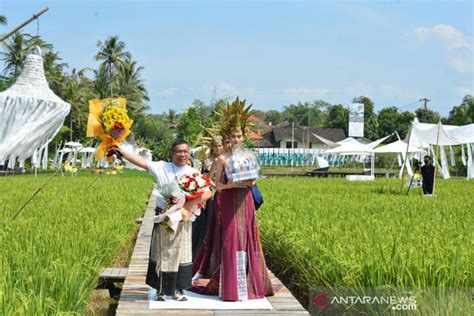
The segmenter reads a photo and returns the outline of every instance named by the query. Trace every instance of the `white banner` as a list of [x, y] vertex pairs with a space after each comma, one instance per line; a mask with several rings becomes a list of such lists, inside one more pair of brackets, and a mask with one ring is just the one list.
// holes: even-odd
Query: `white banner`
[[349, 105], [349, 136], [354, 137], [363, 137], [364, 135], [364, 104], [360, 103], [353, 103]]

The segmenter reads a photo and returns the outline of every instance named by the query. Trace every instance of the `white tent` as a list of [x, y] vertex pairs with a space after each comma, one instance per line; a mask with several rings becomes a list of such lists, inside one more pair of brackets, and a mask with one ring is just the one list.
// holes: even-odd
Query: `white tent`
[[358, 145], [356, 144], [362, 144], [354, 138], [352, 137], [348, 137], [336, 143], [338, 145], [343, 145], [354, 144]]
[[327, 154], [350, 155], [371, 155], [371, 177], [374, 178], [375, 166], [375, 157], [374, 148], [391, 136], [392, 135], [387, 136], [382, 138], [368, 144], [363, 144], [353, 138], [350, 137], [340, 142], [338, 142], [340, 146], [330, 149], [325, 152]]
[[[396, 141], [383, 146], [378, 147], [373, 151], [376, 153], [399, 153], [403, 154], [407, 152], [407, 143], [401, 140]], [[424, 150], [415, 146], [411, 145], [410, 145], [408, 149], [408, 153], [424, 152]]]
[[318, 135], [314, 133], [312, 133], [314, 137], [318, 138], [321, 142], [325, 144], [330, 148], [334, 148], [339, 146], [340, 144], [337, 143], [329, 140]]
[[[441, 175], [445, 178], [449, 178], [449, 168], [444, 146], [462, 145], [464, 151], [464, 145], [466, 145], [469, 158], [467, 162], [467, 179], [471, 179], [474, 178], [474, 163], [471, 143], [474, 143], [474, 124], [462, 126], [444, 125], [440, 122], [436, 124], [421, 123], [415, 118], [409, 130], [407, 146], [415, 146], [429, 149], [432, 153], [436, 167], [440, 169]], [[433, 148], [434, 145], [439, 146], [441, 163], [439, 164], [437, 156]]]
[[411, 128], [409, 137], [410, 144], [419, 147], [427, 148], [433, 145], [438, 145], [442, 146], [451, 145], [457, 145], [470, 143], [474, 143], [474, 124], [462, 126], [444, 125], [440, 123], [436, 124], [421, 123], [415, 118]]
[[374, 148], [391, 136], [391, 135], [384, 137], [368, 144], [363, 144], [356, 140], [350, 137], [340, 142], [337, 142], [341, 145], [339, 146], [328, 150], [324, 153], [332, 154], [331, 153], [339, 154], [352, 155], [365, 155], [374, 153]]
[[49, 87], [44, 73], [43, 60], [41, 56], [37, 54], [30, 54], [25, 58], [24, 68], [14, 85], [5, 91], [0, 93], [0, 164], [8, 158], [14, 165], [16, 159], [21, 161], [30, 157], [41, 149], [54, 137], [62, 126], [65, 118], [70, 110], [70, 105], [59, 98]]
[[402, 165], [399, 174], [400, 179], [403, 175], [403, 171], [406, 164], [408, 174], [412, 176], [413, 172], [409, 161], [411, 158], [410, 154], [421, 153], [426, 151], [415, 146], [411, 145], [407, 148], [407, 143], [401, 140], [396, 141], [388, 144], [374, 149], [374, 153], [394, 153], [399, 154], [398, 158], [400, 163], [402, 158], [405, 162], [405, 156], [408, 154], [409, 159]]

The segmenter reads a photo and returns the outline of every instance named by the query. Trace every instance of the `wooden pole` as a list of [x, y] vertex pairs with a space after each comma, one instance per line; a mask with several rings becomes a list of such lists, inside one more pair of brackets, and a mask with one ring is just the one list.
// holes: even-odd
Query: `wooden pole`
[[[14, 216], [12, 217], [10, 221], [13, 222], [22, 211], [31, 201], [52, 179], [54, 177], [55, 177], [59, 170], [62, 172], [63, 167], [61, 166], [60, 168], [56, 169], [54, 173], [39, 187], [37, 189], [24, 203], [16, 212]], [[74, 160], [76, 156], [79, 152], [79, 149], [75, 154], [73, 151], [73, 155], [66, 161], [66, 164], [70, 162], [74, 157]], [[92, 137], [86, 145], [86, 147], [89, 147], [91, 143], [92, 144], [93, 139]], [[35, 171], [36, 173], [36, 169], [35, 167]]]
[[35, 14], [28, 20], [24, 22], [15, 28], [10, 32], [0, 37], [0, 42], [4, 41], [6, 39], [31, 22], [36, 19], [44, 13], [50, 9], [47, 7], [45, 7], [45, 8], [36, 14]]
[[292, 145], [291, 147], [292, 151], [291, 156], [292, 154], [291, 158], [291, 162], [292, 172], [293, 175], [294, 169], [294, 133], [295, 125], [293, 121], [292, 126]]
[[436, 177], [436, 173], [438, 169], [437, 166], [438, 163], [437, 156], [439, 156], [439, 135], [441, 126], [441, 122], [439, 122], [438, 125], [437, 136], [437, 140], [436, 144], [438, 153], [436, 155], [434, 149], [433, 152], [435, 155], [435, 160], [434, 169], [435, 167], [434, 173], [433, 184], [433, 188], [432, 195], [434, 195], [435, 191]]
[[401, 183], [400, 193], [402, 193], [403, 187], [403, 179], [404, 171], [406, 163], [406, 161], [408, 158], [409, 147], [411, 138], [411, 134], [413, 127], [413, 123], [411, 123], [408, 133], [407, 147], [406, 152], [402, 166]]

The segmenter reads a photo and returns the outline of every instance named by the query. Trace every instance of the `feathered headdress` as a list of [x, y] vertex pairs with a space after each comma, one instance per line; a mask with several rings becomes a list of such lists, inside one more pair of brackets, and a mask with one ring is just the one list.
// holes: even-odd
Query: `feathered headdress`
[[199, 144], [200, 144], [209, 148], [211, 148], [216, 145], [222, 144], [223, 140], [223, 138], [220, 134], [221, 130], [220, 126], [217, 124], [213, 124], [212, 127], [208, 128], [203, 127], [205, 132], [205, 136], [200, 139]]
[[226, 137], [235, 131], [240, 131], [244, 134], [247, 132], [251, 125], [250, 118], [251, 116], [250, 111], [252, 104], [246, 107], [245, 106], [246, 100], [240, 101], [238, 96], [235, 101], [230, 104], [228, 103], [222, 110], [222, 112], [218, 113], [220, 116], [220, 134], [225, 137]]
[[220, 134], [220, 126], [216, 124], [213, 124], [212, 127], [208, 128], [203, 127], [206, 136], [201, 137], [201, 138], [198, 143], [200, 144], [202, 148], [201, 149], [198, 153], [198, 158], [202, 161], [203, 161], [208, 158], [211, 154], [211, 148], [215, 146], [216, 145], [222, 145], [223, 141], [223, 139], [221, 135]]

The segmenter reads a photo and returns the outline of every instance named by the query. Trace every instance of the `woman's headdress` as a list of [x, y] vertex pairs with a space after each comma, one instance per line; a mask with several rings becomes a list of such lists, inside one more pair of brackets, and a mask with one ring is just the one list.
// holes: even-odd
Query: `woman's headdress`
[[220, 116], [220, 134], [225, 137], [226, 137], [235, 131], [240, 131], [244, 134], [247, 132], [251, 125], [250, 118], [251, 116], [250, 111], [252, 104], [246, 107], [245, 106], [246, 100], [240, 101], [238, 96], [235, 101], [231, 103], [227, 103], [226, 105], [219, 114]]
[[204, 132], [206, 136], [203, 136], [198, 143], [209, 148], [211, 148], [216, 145], [221, 145], [223, 142], [223, 138], [220, 134], [221, 129], [219, 125], [217, 124], [213, 124], [212, 127], [206, 128], [204, 128]]

